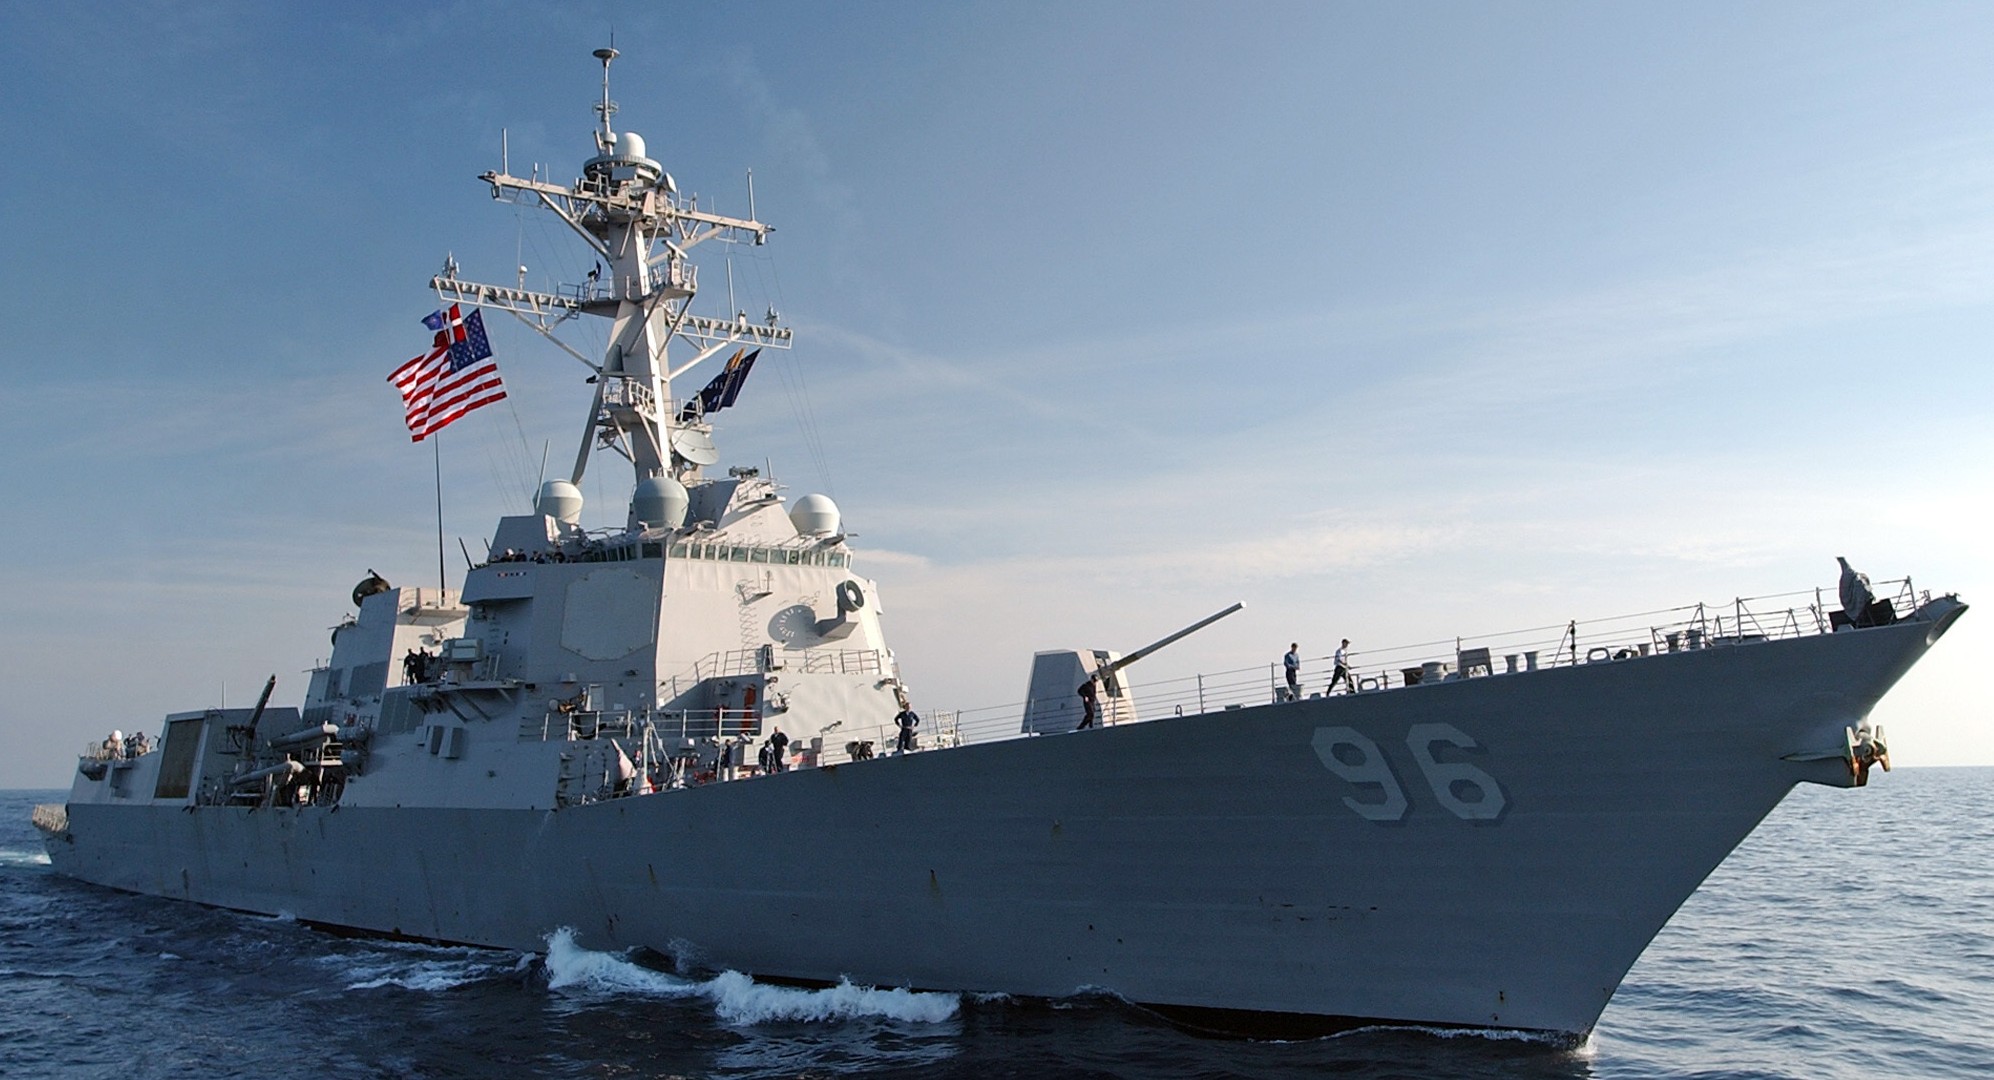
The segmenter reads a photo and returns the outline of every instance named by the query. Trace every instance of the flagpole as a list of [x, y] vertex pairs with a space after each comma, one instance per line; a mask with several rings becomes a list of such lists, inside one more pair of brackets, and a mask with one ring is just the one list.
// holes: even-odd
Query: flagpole
[[442, 506], [440, 476], [440, 432], [431, 434], [432, 447], [435, 466], [435, 482], [437, 517], [437, 546], [439, 581], [439, 588], [447, 591], [447, 577], [445, 566]]
[[[436, 333], [430, 351], [399, 366], [388, 379], [403, 395], [407, 423], [414, 441], [432, 438], [432, 445], [437, 521], [437, 553], [439, 588], [448, 591], [441, 488], [440, 430], [466, 413], [506, 397], [490, 348], [479, 310], [462, 316], [456, 303], [421, 320]], [[598, 384], [598, 408], [602, 389]], [[437, 409], [439, 400], [447, 404]]]

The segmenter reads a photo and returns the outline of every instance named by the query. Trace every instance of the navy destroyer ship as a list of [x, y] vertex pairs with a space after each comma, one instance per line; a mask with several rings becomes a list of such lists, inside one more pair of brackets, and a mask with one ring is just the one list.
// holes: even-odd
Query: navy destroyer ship
[[[593, 949], [652, 948], [688, 964], [772, 979], [1056, 997], [1103, 989], [1203, 1030], [1289, 1034], [1376, 1022], [1585, 1035], [1645, 947], [1690, 893], [1797, 783], [1860, 787], [1889, 756], [1870, 709], [1966, 609], [1959, 599], [1845, 573], [1830, 591], [1692, 607], [1352, 658], [1348, 680], [1257, 670], [1137, 689], [1129, 664], [1148, 651], [1054, 648], [1020, 660], [1025, 704], [982, 714], [929, 713], [906, 748], [911, 703], [880, 620], [884, 602], [827, 496], [789, 497], [763, 469], [722, 465], [713, 427], [756, 355], [792, 344], [778, 316], [697, 315], [695, 249], [712, 240], [764, 244], [770, 225], [700, 210], [632, 132], [615, 130], [603, 49], [593, 153], [572, 185], [486, 172], [493, 198], [545, 208], [569, 226], [599, 270], [552, 293], [438, 275], [439, 336], [481, 311], [512, 312], [556, 342], [571, 319], [607, 319], [608, 347], [584, 361], [594, 393], [573, 471], [543, 484], [530, 510], [502, 518], [459, 589], [395, 586], [369, 572], [301, 704], [172, 712], [154, 748], [108, 744], [83, 755], [67, 802], [34, 814], [58, 872], [117, 889], [378, 934], [538, 952], [560, 927]], [[593, 458], [612, 453], [633, 472], [624, 525], [584, 530], [580, 483]], [[720, 371], [696, 393], [673, 393], [701, 365]]]

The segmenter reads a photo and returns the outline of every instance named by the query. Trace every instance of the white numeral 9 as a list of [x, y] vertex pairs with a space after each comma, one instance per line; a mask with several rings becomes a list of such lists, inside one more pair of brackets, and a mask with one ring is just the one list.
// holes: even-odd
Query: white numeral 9
[[1361, 802], [1350, 796], [1343, 796], [1344, 803], [1361, 816], [1372, 821], [1399, 821], [1409, 808], [1404, 792], [1385, 757], [1371, 739], [1349, 727], [1323, 727], [1316, 730], [1312, 739], [1313, 749], [1327, 769], [1354, 785], [1376, 785], [1383, 793], [1383, 801]]

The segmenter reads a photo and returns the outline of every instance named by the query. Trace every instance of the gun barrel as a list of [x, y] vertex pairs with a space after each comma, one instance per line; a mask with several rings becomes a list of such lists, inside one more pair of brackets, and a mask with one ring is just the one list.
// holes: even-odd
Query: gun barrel
[[1123, 657], [1097, 670], [1096, 678], [1104, 678], [1157, 651], [1242, 609], [1244, 603], [1237, 602], [1229, 607], [1175, 632], [1153, 643]]
[[241, 756], [246, 760], [254, 756], [257, 730], [260, 722], [276, 684], [276, 676], [272, 674], [263, 689], [247, 725]]

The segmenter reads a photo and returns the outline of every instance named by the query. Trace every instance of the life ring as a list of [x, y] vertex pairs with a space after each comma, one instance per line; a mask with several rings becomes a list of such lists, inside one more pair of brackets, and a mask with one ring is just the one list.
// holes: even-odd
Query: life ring
[[865, 606], [865, 597], [862, 589], [856, 581], [846, 580], [837, 587], [836, 593], [839, 610], [847, 613], [856, 612]]

